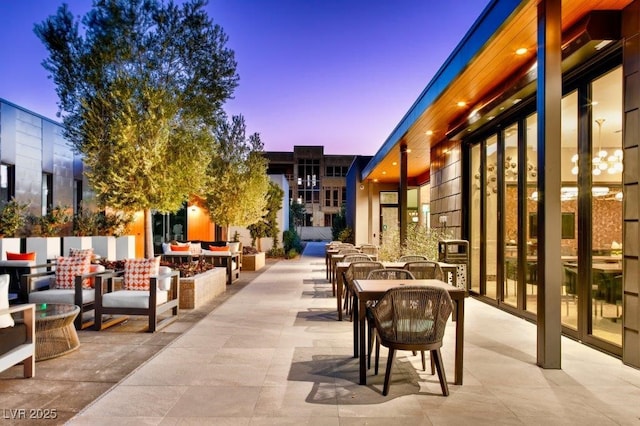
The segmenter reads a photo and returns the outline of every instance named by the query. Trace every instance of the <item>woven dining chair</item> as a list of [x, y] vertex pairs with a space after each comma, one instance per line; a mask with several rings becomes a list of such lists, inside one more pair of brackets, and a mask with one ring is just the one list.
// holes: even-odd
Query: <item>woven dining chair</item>
[[431, 261], [425, 260], [427, 261], [417, 261], [407, 262], [404, 266], [404, 268], [412, 273], [416, 279], [435, 279], [442, 280], [444, 275], [440, 266], [437, 262]]
[[[411, 272], [404, 269], [394, 268], [386, 268], [382, 269], [372, 270], [367, 277], [367, 279], [387, 280], [388, 279], [398, 279], [413, 280], [415, 278]], [[367, 308], [366, 315], [368, 335], [367, 338], [368, 356], [367, 361], [368, 368], [370, 368], [373, 343], [375, 339], [374, 327], [374, 323], [371, 310], [375, 303], [371, 303]], [[422, 355], [423, 369], [425, 369], [425, 358], [424, 353]]]
[[398, 260], [398, 262], [410, 262], [417, 261], [428, 260], [426, 256], [420, 255], [403, 255], [405, 256], [401, 256]]
[[[364, 262], [368, 262], [373, 260], [367, 255], [362, 253], [355, 253], [346, 255], [342, 260], [343, 263]], [[344, 274], [343, 272], [342, 283], [343, 281], [343, 286], [345, 290], [344, 294], [345, 296], [345, 301], [344, 305], [346, 309], [347, 303], [346, 304], [347, 299], [346, 296], [349, 290], [347, 289], [345, 280], [344, 279]], [[334, 287], [337, 283], [337, 279], [336, 282], [331, 283]], [[335, 288], [333, 288], [333, 292], [335, 295]]]
[[375, 374], [378, 370], [380, 344], [387, 347], [389, 351], [382, 395], [387, 395], [390, 387], [393, 360], [396, 350], [423, 351], [429, 351], [436, 367], [443, 395], [448, 397], [449, 393], [442, 357], [440, 351], [448, 319], [453, 309], [452, 301], [446, 289], [438, 287], [424, 286], [404, 286], [390, 289], [371, 310], [375, 324], [376, 342]]
[[343, 281], [346, 289], [345, 298], [345, 306], [346, 312], [350, 317], [351, 321], [353, 318], [353, 306], [354, 296], [353, 281], [357, 279], [366, 279], [368, 276], [370, 271], [383, 268], [385, 267], [381, 262], [365, 261], [352, 262], [343, 274]]

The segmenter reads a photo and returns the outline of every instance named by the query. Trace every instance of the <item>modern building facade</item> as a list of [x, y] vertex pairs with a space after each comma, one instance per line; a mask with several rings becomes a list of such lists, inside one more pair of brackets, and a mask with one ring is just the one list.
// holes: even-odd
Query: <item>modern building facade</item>
[[305, 226], [331, 226], [335, 215], [339, 213], [342, 206], [346, 201], [346, 178], [347, 172], [354, 158], [354, 155], [324, 155], [324, 146], [294, 146], [293, 152], [266, 151], [264, 155], [268, 160], [268, 174], [285, 175], [289, 184], [289, 199], [304, 205], [305, 209]]
[[420, 223], [447, 228], [470, 243], [470, 267], [466, 281], [470, 295], [538, 324], [538, 364], [545, 368], [560, 368], [561, 333], [620, 357], [625, 364], [640, 367], [640, 245], [639, 165], [640, 105], [640, 0], [569, 1], [551, 0], [492, 0], [371, 160], [355, 162], [348, 175], [349, 221], [354, 226], [356, 243], [376, 242], [382, 227], [392, 225], [403, 229], [414, 220], [408, 193], [428, 194], [428, 210], [419, 208]]

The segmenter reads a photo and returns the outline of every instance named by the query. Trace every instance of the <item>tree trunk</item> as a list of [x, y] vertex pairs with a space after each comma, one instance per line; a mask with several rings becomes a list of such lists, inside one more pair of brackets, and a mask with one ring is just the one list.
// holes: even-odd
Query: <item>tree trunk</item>
[[150, 259], [154, 257], [154, 250], [153, 239], [152, 224], [151, 209], [146, 208], [148, 209], [144, 209], [144, 249], [145, 257]]

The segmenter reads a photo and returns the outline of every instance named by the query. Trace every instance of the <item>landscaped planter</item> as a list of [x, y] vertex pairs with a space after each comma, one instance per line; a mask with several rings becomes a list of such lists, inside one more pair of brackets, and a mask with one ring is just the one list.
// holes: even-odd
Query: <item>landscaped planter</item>
[[91, 236], [92, 244], [95, 254], [105, 259], [110, 260], [116, 260], [116, 237], [112, 236]]
[[6, 260], [6, 252], [17, 253], [21, 253], [21, 238], [16, 238], [12, 237], [10, 238], [6, 237], [2, 237], [0, 240], [0, 259]]
[[116, 237], [116, 260], [121, 260], [136, 257], [135, 240], [135, 236], [131, 235]]
[[61, 237], [28, 237], [26, 240], [26, 252], [36, 252], [36, 264], [45, 264], [49, 260], [53, 260], [61, 255]]
[[192, 277], [180, 278], [179, 305], [179, 309], [195, 309], [214, 298], [226, 290], [226, 272], [224, 268], [215, 268]]
[[254, 254], [242, 254], [242, 270], [247, 271], [257, 271], [261, 269], [261, 268], [265, 266], [265, 252], [261, 252]]
[[62, 239], [63, 248], [62, 246], [62, 256], [68, 256], [71, 248], [76, 249], [88, 249], [92, 248], [92, 238], [89, 236], [63, 236]]

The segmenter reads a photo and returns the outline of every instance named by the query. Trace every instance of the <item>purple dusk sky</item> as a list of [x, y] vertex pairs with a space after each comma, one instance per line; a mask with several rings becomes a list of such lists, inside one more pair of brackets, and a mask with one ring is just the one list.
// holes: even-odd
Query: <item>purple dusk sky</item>
[[[374, 155], [485, 7], [490, 0], [458, 0], [454, 1], [408, 0], [210, 0], [207, 10], [214, 22], [222, 26], [229, 38], [228, 46], [235, 51], [240, 81], [234, 97], [224, 107], [229, 115], [244, 114], [249, 133], [259, 132], [267, 151], [291, 151], [294, 145], [324, 145], [326, 154], [349, 154]], [[55, 13], [60, 2], [49, 0], [2, 0], [0, 4], [0, 97], [56, 121], [56, 89], [41, 64], [48, 52], [33, 32], [34, 24]], [[91, 0], [67, 0], [71, 10], [75, 15], [85, 15]]]

